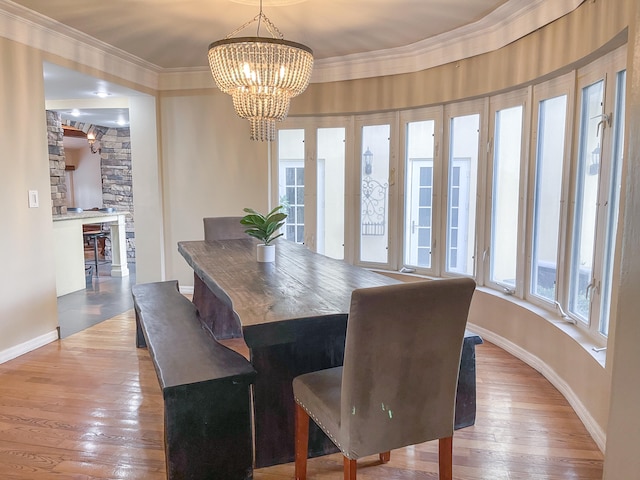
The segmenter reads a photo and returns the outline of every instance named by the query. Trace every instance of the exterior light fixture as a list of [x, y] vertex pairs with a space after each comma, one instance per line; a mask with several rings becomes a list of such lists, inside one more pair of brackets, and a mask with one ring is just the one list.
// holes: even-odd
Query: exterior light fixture
[[87, 140], [89, 144], [90, 148], [90, 150], [92, 154], [101, 153], [101, 148], [97, 148], [95, 147], [96, 137], [94, 133], [92, 132], [88, 132], [87, 135]]
[[365, 175], [371, 175], [372, 173], [372, 167], [373, 153], [367, 148], [363, 155], [364, 163], [364, 169]]
[[[252, 140], [271, 141], [275, 139], [275, 121], [282, 121], [287, 115], [291, 98], [300, 94], [308, 87], [313, 65], [313, 52], [308, 46], [282, 39], [283, 35], [263, 13], [261, 0], [259, 14], [226, 37], [209, 45], [208, 56], [210, 68], [216, 84], [221, 91], [232, 96], [234, 108], [239, 116], [250, 121]], [[257, 37], [232, 37], [254, 22], [258, 22]], [[260, 25], [263, 21], [273, 38], [259, 37]]]

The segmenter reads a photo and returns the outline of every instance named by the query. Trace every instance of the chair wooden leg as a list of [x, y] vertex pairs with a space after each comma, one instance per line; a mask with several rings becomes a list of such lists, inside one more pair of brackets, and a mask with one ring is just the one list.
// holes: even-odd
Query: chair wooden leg
[[390, 451], [386, 451], [379, 454], [380, 460], [382, 464], [388, 463], [390, 460]]
[[439, 438], [439, 480], [452, 480], [452, 437], [448, 437], [444, 438]]
[[343, 456], [344, 462], [344, 480], [356, 480], [357, 463], [356, 460], [347, 458], [346, 456]]
[[301, 406], [296, 403], [295, 418], [295, 480], [306, 480], [307, 461], [308, 453], [309, 420], [309, 416]]

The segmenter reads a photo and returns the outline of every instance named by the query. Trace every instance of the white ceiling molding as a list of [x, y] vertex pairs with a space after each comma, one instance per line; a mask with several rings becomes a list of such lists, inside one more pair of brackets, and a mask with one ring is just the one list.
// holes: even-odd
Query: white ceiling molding
[[66, 59], [106, 72], [148, 88], [157, 89], [158, 85], [158, 74], [161, 69], [154, 65], [130, 54], [72, 28], [8, 0], [0, 0], [0, 35], [9, 39]]
[[319, 60], [315, 62], [311, 82], [318, 83], [409, 73], [420, 71], [496, 50], [519, 39], [569, 13], [582, 4], [586, 0], [509, 0], [488, 15], [473, 23], [410, 45], [381, 51], [363, 53]]
[[[319, 60], [315, 62], [311, 83], [319, 83], [415, 72], [496, 50], [520, 38], [569, 13], [586, 0], [509, 0], [485, 17], [476, 22], [440, 35], [406, 46], [385, 50]], [[0, 35], [13, 40], [61, 57], [114, 75], [123, 79], [151, 89], [178, 89], [213, 88], [213, 83], [207, 68], [173, 69], [163, 69], [157, 66], [49, 18], [25, 8], [9, 0], [0, 0]]]

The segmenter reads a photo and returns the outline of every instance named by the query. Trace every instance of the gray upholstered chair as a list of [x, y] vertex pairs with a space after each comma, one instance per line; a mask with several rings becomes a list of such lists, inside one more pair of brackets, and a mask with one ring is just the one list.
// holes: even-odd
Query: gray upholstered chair
[[223, 240], [228, 240], [248, 238], [244, 231], [245, 231], [245, 227], [239, 223], [242, 217], [207, 217], [203, 218], [204, 226], [204, 241]]
[[306, 479], [309, 417], [327, 434], [344, 455], [344, 480], [356, 480], [356, 459], [378, 453], [383, 464], [390, 460], [390, 450], [439, 438], [439, 470], [441, 479], [452, 479], [452, 442], [456, 391], [461, 353], [470, 302], [475, 288], [475, 282], [467, 278], [455, 278], [353, 290], [351, 299], [343, 366], [302, 375], [293, 379], [293, 390], [296, 403], [296, 479]]

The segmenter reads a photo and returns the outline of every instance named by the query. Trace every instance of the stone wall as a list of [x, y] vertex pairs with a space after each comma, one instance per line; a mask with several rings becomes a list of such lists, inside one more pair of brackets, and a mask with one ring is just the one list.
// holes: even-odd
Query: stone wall
[[52, 210], [52, 214], [62, 214], [67, 212], [67, 189], [65, 173], [65, 155], [63, 142], [64, 132], [62, 126], [61, 116], [57, 112], [46, 111], [47, 126], [48, 144]]
[[132, 165], [131, 158], [130, 128], [110, 128], [104, 130], [100, 138], [101, 156], [102, 189], [103, 205], [107, 207], [113, 207], [118, 210], [131, 212], [126, 221], [127, 256], [131, 262], [135, 259], [135, 242], [133, 213]]

